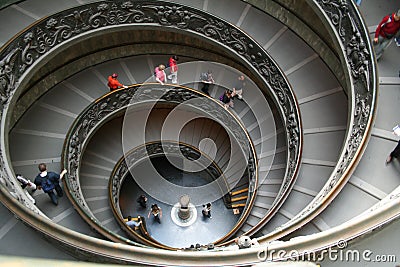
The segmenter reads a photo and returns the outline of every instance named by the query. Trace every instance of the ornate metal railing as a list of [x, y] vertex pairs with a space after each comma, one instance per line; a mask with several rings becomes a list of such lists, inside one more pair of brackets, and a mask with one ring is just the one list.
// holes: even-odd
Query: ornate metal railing
[[[104, 1], [89, 4], [70, 9], [51, 16], [37, 23], [6, 44], [0, 55], [0, 59], [4, 63], [1, 71], [2, 90], [0, 90], [2, 108], [1, 113], [11, 117], [13, 104], [22, 90], [23, 78], [27, 70], [31, 69], [44, 58], [47, 54], [58, 46], [91, 31], [117, 25], [158, 25], [166, 27], [177, 28], [181, 31], [193, 33], [221, 45], [235, 53], [252, 72], [263, 77], [267, 87], [270, 87], [273, 100], [281, 111], [288, 141], [288, 163], [281, 193], [286, 194], [292, 185], [298, 170], [302, 142], [299, 112], [293, 93], [284, 75], [268, 54], [251, 38], [232, 25], [203, 11], [173, 3], [158, 1]], [[14, 180], [7, 162], [4, 141], [2, 141], [2, 177], [8, 181], [7, 186]]]
[[[351, 88], [349, 95], [351, 103], [351, 119], [345, 146], [338, 165], [324, 189], [307, 209], [296, 218], [296, 222], [284, 226], [285, 234], [306, 223], [312, 217], [311, 213], [315, 214], [331, 201], [349, 177], [366, 144], [375, 110], [377, 82], [372, 50], [367, 31], [363, 25], [358, 13], [351, 1], [307, 1], [331, 28], [345, 54], [340, 55], [343, 59], [343, 69], [349, 66], [348, 79]], [[20, 92], [19, 84], [23, 79], [26, 72], [37, 61], [46, 56], [47, 52], [54, 48], [55, 44], [68, 41], [71, 36], [75, 37], [87, 30], [96, 29], [87, 21], [87, 17], [96, 18], [91, 20], [97, 28], [102, 27], [101, 20], [106, 20], [106, 10], [104, 5], [95, 12], [97, 4], [92, 4], [63, 13], [53, 17], [58, 18], [71, 14], [66, 25], [57, 25], [58, 21], [51, 21], [46, 29], [45, 24], [49, 20], [38, 22], [38, 31], [26, 31], [19, 37], [9, 42], [1, 52], [0, 57], [2, 64], [0, 71], [1, 87], [1, 129], [2, 133], [0, 162], [2, 183], [2, 200], [20, 214], [26, 211], [13, 201], [6, 192], [15, 190], [15, 182], [8, 162], [5, 141], [7, 137], [7, 117]], [[251, 50], [243, 49], [240, 45], [234, 48], [238, 39], [225, 39], [226, 35], [218, 34], [227, 24], [214, 19], [212, 24], [208, 27], [214, 31], [206, 37], [219, 39], [250, 62], [254, 62], [255, 68], [268, 80], [274, 80], [271, 84], [279, 103], [283, 102], [280, 106], [286, 117], [294, 113], [294, 126], [291, 127], [287, 119], [283, 120], [287, 128], [288, 140], [295, 141], [290, 153], [299, 151], [301, 142], [301, 131], [299, 125], [298, 109], [290, 97], [289, 87], [281, 86], [281, 77], [267, 59], [263, 59], [263, 54], [252, 53], [252, 47], [248, 46]], [[171, 27], [177, 27], [185, 30], [185, 23], [180, 16], [173, 16], [179, 20], [170, 21], [165, 15], [167, 10], [171, 14], [178, 14], [171, 9], [158, 9], [161, 22], [154, 22]], [[222, 254], [217, 256], [226, 263], [234, 261], [238, 263], [258, 260], [248, 252], [242, 252], [235, 256]], [[67, 242], [71, 242], [74, 238], [82, 240], [88, 247], [92, 244], [90, 240], [67, 233], [53, 224], [53, 231], [71, 238]], [[48, 222], [40, 224], [37, 217], [31, 218], [25, 215], [24, 220], [37, 222], [40, 230], [49, 235], [53, 235], [44, 229]], [[173, 255], [161, 252], [153, 253], [140, 251], [148, 256], [161, 258]], [[117, 16], [120, 11], [117, 6], [112, 11], [114, 25], [121, 23]], [[291, 160], [291, 170], [297, 171], [296, 161]], [[83, 251], [95, 254], [82, 246], [74, 244]], [[103, 255], [111, 251], [106, 249], [107, 245], [100, 243], [104, 246]], [[86, 12], [92, 12], [91, 16], [79, 13], [86, 9]], [[280, 231], [273, 234], [276, 238], [284, 233]], [[72, 16], [74, 10], [83, 16]], [[197, 263], [202, 260], [202, 256], [196, 256]], [[191, 19], [190, 15], [185, 17], [187, 23]], [[130, 258], [126, 252], [121, 258]], [[78, 25], [78, 31], [74, 31], [74, 25]], [[71, 34], [60, 34], [69, 30]], [[23, 193], [17, 193], [24, 199]], [[105, 22], [105, 26], [110, 25], [110, 22]], [[190, 263], [189, 256], [185, 258]], [[137, 251], [132, 249], [127, 252]], [[127, 248], [121, 248], [124, 252]]]
[[342, 151], [337, 164], [326, 184], [316, 197], [306, 207], [287, 223], [274, 230], [269, 234], [261, 238], [262, 241], [267, 242], [277, 239], [288, 234], [304, 225], [318, 215], [334, 198], [344, 186], [354, 170], [362, 155], [367, 145], [374, 119], [377, 94], [377, 82], [376, 63], [374, 57], [368, 30], [363, 23], [357, 9], [352, 1], [341, 1], [320, 0], [316, 1], [309, 1], [311, 6], [322, 19], [328, 23], [331, 34], [336, 37], [340, 50], [344, 52], [339, 55], [342, 61], [343, 68], [349, 67], [346, 73], [347, 78], [350, 112], [349, 122], [346, 137]]
[[[178, 86], [161, 85], [157, 83], [136, 85], [110, 93], [97, 100], [86, 108], [75, 121], [71, 127], [66, 139], [65, 145], [63, 151], [63, 162], [68, 172], [68, 177], [64, 180], [68, 190], [67, 194], [78, 211], [87, 222], [108, 238], [112, 239], [118, 236], [103, 227], [100, 221], [99, 222], [88, 206], [82, 193], [79, 178], [79, 169], [85, 148], [92, 135], [108, 120], [128, 108], [133, 109], [137, 104], [161, 102], [180, 104], [185, 103], [191, 107], [207, 114], [224, 126], [227, 132], [231, 134], [241, 149], [246, 162], [254, 162], [255, 154], [255, 150], [250, 138], [244, 127], [236, 117], [228, 111], [217, 101], [204, 95], [204, 94], [191, 89]], [[232, 235], [244, 222], [248, 215], [256, 193], [256, 190], [249, 192], [249, 205], [238, 221], [237, 225], [227, 234], [226, 238]], [[249, 184], [253, 186], [257, 183], [257, 177], [258, 169], [257, 164], [253, 164], [248, 169]], [[120, 185], [121, 180], [117, 179], [112, 179], [112, 199], [115, 201], [118, 186]], [[120, 166], [124, 168], [119, 169], [118, 173], [129, 171], [130, 163], [129, 166], [125, 165]], [[126, 159], [132, 161], [136, 159], [137, 154], [129, 154]], [[146, 146], [138, 152], [148, 153]], [[237, 178], [225, 176], [227, 180]], [[231, 188], [226, 188], [227, 193]]]
[[[191, 145], [180, 142], [175, 142], [164, 141], [160, 142], [152, 142], [138, 147], [131, 150], [118, 161], [113, 170], [109, 183], [109, 198], [114, 215], [120, 224], [132, 238], [142, 243], [142, 237], [135, 232], [128, 229], [128, 228], [123, 220], [124, 217], [121, 210], [120, 203], [120, 191], [126, 177], [134, 167], [144, 159], [160, 156], [170, 155], [178, 157], [184, 157], [190, 160], [196, 160], [210, 176], [212, 179], [217, 181], [216, 185], [218, 186], [222, 196], [229, 190], [229, 186], [224, 175], [223, 170], [220, 169], [216, 162], [202, 152], [197, 148]], [[159, 243], [151, 238], [150, 239], [147, 233], [144, 238], [153, 242], [158, 244]], [[254, 177], [254, 169], [247, 176]], [[163, 248], [162, 246], [150, 245]], [[220, 176], [223, 178], [221, 182]]]

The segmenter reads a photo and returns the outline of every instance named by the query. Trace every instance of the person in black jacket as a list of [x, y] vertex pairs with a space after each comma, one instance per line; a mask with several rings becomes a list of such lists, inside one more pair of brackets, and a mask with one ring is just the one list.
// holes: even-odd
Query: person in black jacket
[[142, 194], [143, 195], [140, 195], [138, 199], [137, 200], [137, 201], [140, 205], [142, 208], [146, 208], [147, 206], [147, 198], [146, 196]]
[[[61, 197], [63, 196], [63, 192], [61, 187], [59, 183], [60, 181], [67, 172], [65, 169], [59, 174], [58, 174], [54, 172], [47, 171], [47, 167], [45, 163], [40, 163], [38, 167], [40, 172], [36, 177], [34, 181], [35, 184], [39, 190], [41, 189], [46, 193], [48, 194], [53, 204], [58, 205], [58, 198], [56, 197]], [[56, 190], [57, 194], [57, 196], [54, 192], [54, 188]]]
[[212, 72], [211, 70], [206, 71], [208, 72], [201, 73], [200, 77], [200, 81], [201, 81], [203, 85], [201, 89], [201, 91], [205, 93], [205, 94], [209, 96], [210, 85], [215, 83]]
[[227, 109], [229, 108], [227, 107], [229, 107], [233, 108], [234, 104], [232, 99], [233, 97], [231, 92], [229, 91], [231, 90], [225, 90], [224, 94], [220, 97], [220, 99], [224, 105], [224, 108]]

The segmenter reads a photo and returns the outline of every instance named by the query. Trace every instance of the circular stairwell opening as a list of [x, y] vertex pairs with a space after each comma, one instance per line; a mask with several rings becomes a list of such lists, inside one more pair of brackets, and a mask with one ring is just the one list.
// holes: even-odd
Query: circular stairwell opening
[[[144, 160], [134, 166], [122, 183], [119, 198], [119, 207], [124, 217], [130, 216], [134, 217], [141, 216], [145, 218], [146, 222], [146, 228], [150, 236], [157, 241], [165, 245], [177, 248], [184, 248], [198, 243], [204, 245], [214, 242], [227, 234], [235, 225], [240, 215], [233, 213], [232, 209], [227, 207], [226, 199], [222, 197], [212, 202], [211, 218], [202, 215], [202, 205], [189, 204], [190, 214], [189, 218], [185, 220], [180, 219], [178, 215], [179, 207], [178, 202], [183, 193], [178, 191], [174, 192], [165, 192], [163, 187], [158, 187], [159, 194], [173, 194], [177, 202], [172, 204], [161, 202], [151, 196], [146, 194], [140, 186], [135, 181], [134, 176], [144, 176], [151, 179], [148, 175], [148, 168], [155, 168], [160, 175], [166, 180], [176, 185], [192, 188], [205, 185], [219, 177], [213, 177], [213, 173], [205, 169], [202, 171], [192, 173], [183, 171], [174, 166], [164, 155], [152, 157], [150, 160]], [[149, 219], [148, 216], [152, 204], [157, 204], [162, 210], [162, 215], [160, 222], [153, 218], [151, 214]], [[141, 207], [136, 201], [137, 197], [144, 193], [148, 197], [147, 208]], [[169, 156], [176, 161], [182, 161], [182, 158], [175, 156]], [[208, 201], [204, 199], [204, 205]]]
[[[142, 145], [125, 154], [125, 161], [129, 167], [129, 172], [121, 183], [118, 199], [120, 212], [124, 218], [128, 216], [136, 217], [140, 216], [145, 218], [147, 231], [151, 238], [164, 245], [177, 248], [185, 248], [198, 243], [204, 245], [214, 242], [224, 237], [234, 228], [241, 216], [239, 210], [243, 209], [246, 204], [248, 192], [249, 179], [247, 172], [247, 159], [240, 150], [240, 146], [233, 136], [217, 120], [209, 118], [204, 112], [186, 107], [177, 108], [176, 104], [166, 103], [157, 103], [149, 113], [143, 133], [148, 142], [145, 149]], [[179, 209], [178, 202], [182, 195], [188, 195], [190, 199], [190, 216], [187, 221], [180, 219], [178, 215]], [[162, 216], [159, 221], [153, 218], [150, 212], [151, 204], [157, 204], [162, 210]], [[186, 118], [180, 128], [170, 124], [165, 124], [171, 114], [175, 118]], [[233, 208], [229, 192], [240, 189], [244, 191], [236, 196], [238, 208]], [[148, 199], [146, 208], [141, 207], [136, 201], [137, 197], [144, 193]], [[212, 204], [211, 217], [203, 216], [202, 209], [208, 203]], [[176, 142], [170, 140], [168, 131], [178, 129], [178, 134]], [[143, 108], [130, 114], [135, 118], [145, 118]], [[138, 138], [140, 127], [130, 127], [129, 134]], [[234, 164], [245, 169], [238, 168], [233, 172], [229, 170]], [[135, 155], [133, 160], [129, 159], [131, 154]], [[156, 139], [164, 136], [162, 141]]]
[[[246, 168], [249, 163], [248, 158], [248, 153], [241, 152], [241, 145], [233, 137], [232, 129], [221, 123], [225, 120], [217, 120], [207, 112], [201, 109], [206, 106], [203, 102], [181, 106], [175, 101], [168, 101], [169, 97], [176, 97], [172, 100], [179, 99], [180, 94], [186, 96], [190, 95], [188, 90], [178, 90], [178, 88], [167, 89], [166, 87], [159, 88], [149, 84], [141, 91], [144, 95], [148, 90], [149, 94], [156, 93], [168, 94], [167, 98], [155, 101], [144, 97], [138, 98], [146, 100], [129, 106], [131, 112], [127, 112], [122, 109], [117, 109], [116, 113], [105, 116], [103, 120], [99, 123], [99, 128], [90, 132], [88, 139], [90, 139], [84, 149], [91, 151], [88, 157], [99, 154], [103, 154], [97, 149], [107, 151], [107, 158], [114, 157], [117, 151], [130, 168], [131, 166], [123, 139], [125, 135], [131, 136], [134, 143], [130, 144], [134, 149], [143, 145], [143, 140], [147, 141], [145, 151], [157, 151], [157, 147], [148, 147], [149, 144], [159, 141], [162, 136], [162, 149], [166, 148], [167, 150], [174, 146], [168, 146], [168, 141], [174, 140], [169, 138], [168, 129], [172, 129], [175, 134], [176, 130], [179, 134], [177, 140], [178, 144], [185, 143], [198, 149], [202, 150], [200, 154], [193, 153], [189, 149], [184, 149], [188, 155], [182, 158], [186, 163], [198, 160], [200, 158], [209, 159], [209, 162], [202, 166], [209, 166], [213, 161], [217, 162], [218, 167], [222, 169], [222, 173], [225, 171], [231, 171], [230, 176], [236, 172], [241, 174], [235, 176], [239, 179], [233, 183], [235, 184], [242, 179], [249, 181], [249, 176], [242, 175], [247, 171], [241, 172], [236, 167], [242, 165]], [[193, 203], [197, 209], [197, 216], [201, 211], [200, 206], [209, 202], [213, 203], [213, 208], [214, 212], [212, 216], [214, 221], [218, 205], [215, 201], [220, 201], [226, 191], [222, 193], [217, 183], [213, 186], [219, 193], [219, 197], [212, 199], [207, 194], [198, 194], [201, 196], [196, 200], [196, 194], [191, 194], [186, 191], [182, 191], [177, 185], [169, 182], [173, 187], [172, 194], [167, 194], [170, 190], [160, 196], [172, 196], [170, 201], [160, 201], [158, 188], [155, 189], [156, 194], [148, 194], [149, 198], [149, 205], [153, 202], [152, 197], [158, 203], [165, 203], [171, 209], [182, 194], [188, 194], [193, 197]], [[153, 232], [149, 231], [151, 235], [156, 241], [168, 246], [179, 248], [188, 247], [194, 243], [200, 243], [204, 245], [211, 242], [218, 243], [234, 233], [236, 225], [230, 225], [225, 234], [216, 237], [211, 234], [204, 234], [206, 229], [211, 230], [216, 226], [205, 225], [202, 237], [206, 235], [207, 239], [201, 240], [177, 240], [182, 243], [167, 243], [172, 241], [157, 239]], [[120, 98], [127, 95], [129, 92], [119, 91], [114, 94], [110, 95], [111, 101], [107, 96], [99, 100], [109, 104], [117, 103], [113, 98]], [[181, 124], [181, 127], [173, 127], [173, 123], [169, 127], [165, 127], [164, 123], [170, 119], [173, 121], [177, 118], [185, 118], [185, 123]], [[119, 219], [129, 215], [137, 216], [134, 209], [129, 209], [121, 214], [113, 214]], [[212, 101], [208, 98], [200, 97], [204, 101], [216, 104], [215, 108], [221, 108], [215, 112], [222, 114], [226, 112], [216, 101]], [[85, 164], [85, 160], [83, 157], [80, 172], [89, 177], [87, 167], [91, 168], [92, 164]], [[198, 164], [183, 164], [183, 170], [187, 170], [187, 166], [195, 170], [203, 168]], [[238, 196], [246, 205], [247, 194], [251, 194], [249, 189]], [[137, 194], [132, 194], [129, 199], [122, 200], [126, 202], [136, 204]], [[156, 181], [152, 180], [150, 184], [152, 188], [158, 187], [164, 189], [162, 185]], [[112, 190], [112, 198], [120, 199], [119, 190]], [[233, 209], [228, 209], [234, 217], [239, 218], [243, 214], [233, 214]], [[134, 119], [128, 124], [126, 119], [127, 113]], [[145, 126], [144, 130], [140, 127], [141, 120], [145, 121]], [[167, 228], [165, 236], [171, 236], [171, 230]], [[92, 204], [88, 202], [89, 208], [98, 211]], [[143, 211], [142, 217], [147, 217], [148, 210]], [[92, 187], [81, 184], [81, 186], [89, 189]], [[164, 219], [168, 211], [164, 208]], [[131, 126], [128, 130], [123, 128], [127, 125]], [[144, 181], [148, 180], [148, 175], [143, 177]], [[169, 162], [175, 163], [174, 156]], [[107, 107], [99, 102], [96, 105]], [[158, 227], [159, 223], [155, 222], [153, 226]], [[115, 168], [112, 173], [119, 173]], [[216, 225], [227, 223], [222, 221]], [[134, 162], [139, 162], [137, 156]], [[110, 180], [109, 186], [114, 183]], [[142, 189], [146, 188], [140, 183]], [[195, 236], [188, 234], [186, 237]], [[234, 123], [228, 123], [231, 127]], [[109, 151], [113, 147], [115, 151]], [[123, 184], [123, 178], [119, 181]], [[119, 160], [115, 158], [115, 163]], [[113, 193], [118, 191], [118, 195]], [[82, 183], [85, 180], [80, 179]], [[228, 168], [233, 166], [236, 168]]]

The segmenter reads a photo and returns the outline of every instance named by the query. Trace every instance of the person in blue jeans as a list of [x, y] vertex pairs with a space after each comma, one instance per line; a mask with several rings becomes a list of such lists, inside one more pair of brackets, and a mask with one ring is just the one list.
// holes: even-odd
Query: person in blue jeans
[[138, 216], [138, 221], [132, 220], [134, 219], [130, 216], [127, 217], [127, 223], [126, 221], [127, 227], [128, 225], [131, 229], [136, 230], [137, 227], [141, 225], [140, 216]]
[[[34, 181], [35, 184], [39, 190], [41, 189], [46, 193], [48, 194], [51, 200], [54, 205], [58, 205], [58, 197], [62, 197], [63, 196], [63, 192], [59, 182], [67, 172], [65, 169], [59, 174], [54, 172], [47, 171], [47, 167], [45, 163], [40, 163], [38, 167], [40, 172], [36, 177]], [[54, 189], [56, 191], [57, 195], [54, 193]]]

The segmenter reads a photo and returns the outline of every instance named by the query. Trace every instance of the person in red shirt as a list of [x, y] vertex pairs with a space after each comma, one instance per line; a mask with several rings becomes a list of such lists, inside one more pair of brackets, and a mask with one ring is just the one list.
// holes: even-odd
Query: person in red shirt
[[374, 38], [373, 43], [374, 41], [374, 47], [377, 59], [378, 60], [380, 59], [384, 51], [389, 45], [393, 37], [394, 37], [399, 33], [400, 25], [400, 8], [397, 12], [390, 15], [385, 16], [379, 24], [376, 29]]
[[108, 86], [110, 89], [110, 91], [113, 91], [121, 87], [126, 88], [128, 87], [120, 83], [117, 79], [118, 75], [115, 73], [113, 74], [112, 75], [108, 77]]
[[172, 80], [173, 85], [174, 84], [178, 84], [177, 83], [178, 78], [177, 80], [178, 67], [177, 63], [178, 59], [178, 56], [174, 55], [175, 56], [171, 56], [169, 60], [170, 74], [169, 76], [168, 74], [168, 79]]

